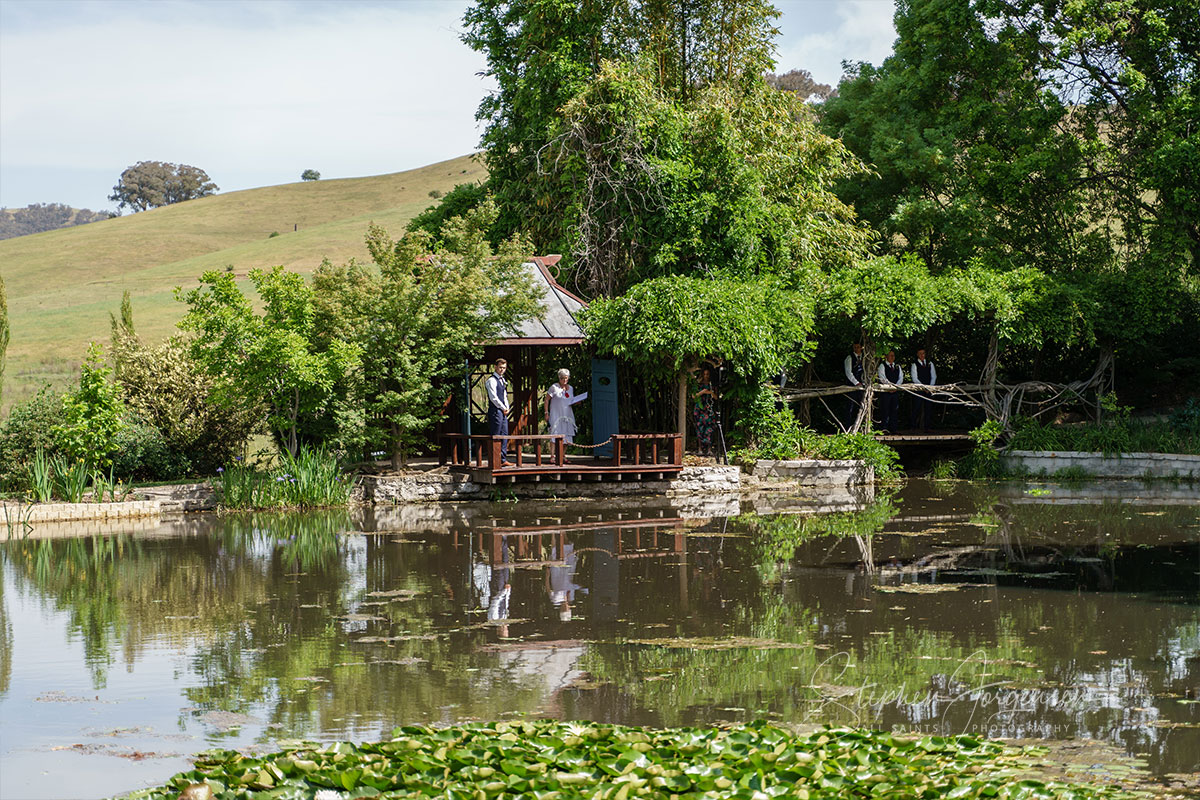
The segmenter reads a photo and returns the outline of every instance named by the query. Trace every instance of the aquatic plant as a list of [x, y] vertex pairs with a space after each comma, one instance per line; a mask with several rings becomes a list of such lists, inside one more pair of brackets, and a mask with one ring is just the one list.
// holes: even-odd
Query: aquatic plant
[[353, 490], [354, 476], [343, 471], [337, 457], [322, 447], [314, 449], [302, 446], [295, 455], [284, 452], [276, 466], [268, 470], [262, 470], [241, 460], [236, 460], [226, 467], [218, 470], [218, 477], [214, 482], [220, 493], [222, 505], [227, 508], [250, 509], [285, 508], [307, 508], [345, 506], [349, 501]]
[[932, 797], [1082, 800], [1131, 796], [1111, 788], [1018, 778], [1036, 753], [970, 736], [908, 736], [856, 729], [826, 729], [802, 736], [759, 722], [731, 728], [646, 729], [587, 722], [522, 721], [469, 725], [438, 729], [415, 726], [394, 729], [391, 740], [376, 743], [294, 744], [267, 756], [246, 756], [233, 751], [214, 751], [199, 758], [196, 769], [173, 776], [165, 786], [133, 793], [128, 800], [173, 800], [181, 796], [233, 799], [268, 796], [282, 800], [309, 798], [323, 790], [339, 797], [423, 798], [527, 797], [582, 798], [846, 798], [871, 796], [902, 799]]
[[51, 501], [53, 496], [53, 471], [50, 461], [46, 456], [43, 448], [39, 446], [29, 464], [29, 482], [34, 498], [38, 502], [47, 503]]
[[61, 499], [70, 503], [82, 503], [91, 473], [90, 465], [86, 462], [78, 459], [73, 461], [62, 455], [57, 455], [51, 461], [51, 468], [53, 472], [54, 493]]

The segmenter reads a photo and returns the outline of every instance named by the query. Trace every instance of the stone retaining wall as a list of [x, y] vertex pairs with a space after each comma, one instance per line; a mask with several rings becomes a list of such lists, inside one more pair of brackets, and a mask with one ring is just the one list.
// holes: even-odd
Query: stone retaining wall
[[162, 510], [160, 500], [136, 500], [111, 503], [46, 503], [22, 504], [5, 502], [0, 513], [0, 518], [9, 524], [18, 526], [24, 523], [32, 523], [87, 520], [108, 521], [146, 517], [159, 517]]
[[875, 482], [874, 467], [859, 460], [831, 460], [798, 459], [794, 460], [757, 460], [750, 471], [755, 478], [768, 481], [788, 481], [800, 486], [847, 487], [870, 485]]
[[725, 494], [740, 491], [741, 475], [737, 467], [729, 466], [686, 467], [672, 480], [580, 482], [537, 482], [496, 485], [475, 483], [466, 476], [454, 473], [418, 473], [397, 475], [363, 476], [363, 502], [378, 504], [464, 500], [523, 498], [554, 498], [559, 497], [586, 498], [654, 494], [677, 496], [697, 494]]
[[1117, 456], [1107, 456], [1103, 453], [1071, 451], [1010, 451], [1001, 456], [1002, 464], [1008, 469], [1035, 475], [1053, 476], [1063, 470], [1081, 471], [1092, 477], [1105, 478], [1173, 478], [1200, 479], [1200, 456], [1176, 454], [1148, 453], [1128, 453]]

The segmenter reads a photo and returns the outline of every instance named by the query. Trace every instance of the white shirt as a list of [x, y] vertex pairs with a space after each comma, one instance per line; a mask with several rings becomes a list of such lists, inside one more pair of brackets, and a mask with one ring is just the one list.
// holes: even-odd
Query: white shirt
[[917, 361], [912, 363], [911, 370], [911, 378], [913, 383], [917, 384], [921, 384], [918, 374], [918, 364], [928, 363], [930, 368], [930, 381], [928, 385], [937, 385], [937, 375], [936, 366], [931, 362], [925, 362]]
[[490, 404], [495, 407], [500, 408], [504, 413], [508, 413], [507, 392], [506, 380], [500, 375], [494, 373], [486, 380], [487, 391]]
[[[884, 384], [892, 384], [888, 379], [886, 375], [886, 368], [889, 363], [885, 361], [880, 363], [877, 371], [880, 382]], [[898, 372], [898, 379], [894, 384], [898, 386], [904, 384], [904, 374], [902, 369], [899, 365], [892, 362], [892, 366], [895, 366]]]
[[846, 378], [850, 385], [861, 385], [861, 382], [854, 376], [852, 368], [854, 357], [852, 354], [845, 357], [844, 366], [844, 370]]

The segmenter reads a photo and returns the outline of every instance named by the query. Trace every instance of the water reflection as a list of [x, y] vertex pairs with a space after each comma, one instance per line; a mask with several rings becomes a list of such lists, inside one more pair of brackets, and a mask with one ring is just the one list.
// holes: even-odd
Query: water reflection
[[[179, 767], [173, 759], [123, 763], [121, 748], [162, 754], [294, 737], [368, 739], [402, 723], [468, 721], [522, 713], [662, 725], [769, 717], [788, 722], [831, 722], [1035, 738], [1098, 737], [1148, 755], [1159, 773], [1200, 770], [1200, 544], [1197, 505], [1118, 502], [1078, 491], [915, 484], [836, 513], [816, 514], [810, 501], [753, 509], [753, 498], [715, 518], [664, 503], [599, 507], [579, 503], [375, 510], [363, 519], [341, 514], [191, 517], [155, 531], [64, 539], [21, 539], [4, 544], [0, 607], [0, 712], [6, 730], [0, 796], [101, 796], [160, 779]], [[60, 750], [99, 739], [84, 780], [61, 769], [80, 753]]]

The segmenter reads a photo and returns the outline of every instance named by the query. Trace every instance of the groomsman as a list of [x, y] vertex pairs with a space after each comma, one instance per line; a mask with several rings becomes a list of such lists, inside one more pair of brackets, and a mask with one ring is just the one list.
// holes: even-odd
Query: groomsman
[[[509, 410], [507, 384], [505, 377], [507, 362], [504, 358], [500, 358], [495, 361], [493, 374], [485, 381], [489, 403], [488, 416], [489, 434], [494, 437], [507, 437], [509, 433], [508, 418]], [[507, 459], [508, 438], [501, 438], [501, 467], [510, 465]]]
[[861, 343], [855, 342], [852, 346], [852, 353], [846, 356], [844, 363], [844, 369], [847, 385], [854, 386], [859, 390], [847, 394], [847, 405], [846, 410], [847, 418], [845, 426], [848, 430], [853, 426], [861, 406], [864, 392], [863, 373], [863, 349]]
[[[899, 392], [880, 392], [881, 428], [888, 432], [898, 431]], [[878, 366], [878, 378], [882, 386], [894, 385], [898, 386], [904, 383], [903, 369], [895, 362], [895, 350], [889, 350], [886, 355], [886, 360]]]
[[[923, 392], [912, 392], [911, 421], [912, 428], [928, 431], [930, 426], [933, 404], [929, 395]], [[937, 386], [937, 373], [935, 365], [927, 359], [925, 349], [921, 348], [917, 350], [917, 360], [911, 364], [911, 379], [914, 385]]]

